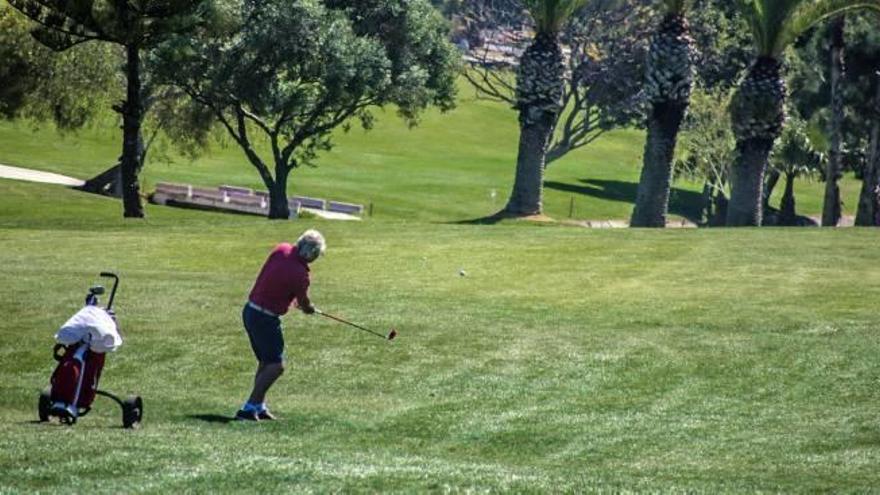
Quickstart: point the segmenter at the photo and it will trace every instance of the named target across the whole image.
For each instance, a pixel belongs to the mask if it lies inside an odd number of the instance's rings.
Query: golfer
[[[243,323],[258,362],[253,389],[248,400],[236,414],[236,419],[257,421],[275,419],[266,406],[265,397],[268,390],[284,371],[284,343],[280,318],[294,304],[306,314],[312,314],[317,310],[307,295],[310,283],[309,265],[325,252],[326,246],[323,236],[317,230],[307,230],[298,239],[295,246],[288,243],[282,243],[275,247],[264,264],[251,291],[242,313]]]

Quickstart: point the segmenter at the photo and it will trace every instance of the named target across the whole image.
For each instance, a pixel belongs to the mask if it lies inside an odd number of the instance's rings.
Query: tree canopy
[[[392,103],[409,122],[415,124],[419,113],[432,103],[445,110],[454,106],[456,51],[446,39],[446,24],[432,6],[422,1],[383,0],[359,2],[305,0],[300,2],[243,0],[237,7],[238,24],[223,36],[177,37],[157,53],[155,63],[165,83],[177,86],[199,104],[209,109],[242,149],[271,192],[270,218],[286,218],[289,214],[286,192],[288,174],[294,169],[313,160],[319,151],[331,148],[331,132],[355,119],[369,129],[375,109]],[[269,142],[270,154],[262,155],[255,132]]]

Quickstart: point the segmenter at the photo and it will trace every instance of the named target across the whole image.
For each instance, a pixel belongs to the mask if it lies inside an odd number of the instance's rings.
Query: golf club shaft
[[[318,309],[317,313],[321,315],[344,324],[346,324],[381,338],[386,339],[388,338],[386,336],[374,331],[356,324],[335,316],[319,310]]]

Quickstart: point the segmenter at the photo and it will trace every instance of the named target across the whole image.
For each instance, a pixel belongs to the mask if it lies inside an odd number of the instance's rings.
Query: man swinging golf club
[[[284,371],[284,343],[280,318],[294,304],[306,314],[314,314],[316,309],[307,295],[310,283],[309,265],[325,252],[326,246],[323,236],[317,230],[308,230],[300,236],[295,245],[282,243],[275,247],[264,264],[251,291],[242,313],[243,323],[258,363],[252,392],[246,403],[236,414],[236,419],[257,421],[275,419],[266,406],[265,397],[268,390]]]

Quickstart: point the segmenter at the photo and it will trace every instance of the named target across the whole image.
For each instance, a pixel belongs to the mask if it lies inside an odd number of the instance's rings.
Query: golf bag
[[[86,305],[69,319],[61,328],[55,336],[57,343],[53,351],[54,356],[58,363],[50,379],[51,389],[50,398],[52,411],[60,417],[69,419],[83,415],[89,411],[97,393],[98,384],[105,361],[105,353],[115,351],[123,342],[118,332],[115,317],[112,311],[98,306],[97,295],[90,292],[86,299]]]
[[[142,419],[143,402],[139,396],[132,396],[124,400],[108,392],[97,389],[104,366],[106,353],[115,351],[122,345],[122,339],[118,331],[116,318],[111,308],[119,279],[114,273],[104,272],[100,276],[114,279],[113,290],[106,308],[99,306],[98,296],[105,293],[103,286],[95,286],[90,289],[85,301],[85,306],[72,316],[59,330],[55,336],[56,344],[53,350],[54,359],[58,362],[51,376],[50,385],[40,395],[38,406],[40,421],[47,421],[53,416],[58,417],[62,423],[70,425],[89,412],[97,394],[118,402],[123,412],[123,426],[128,428],[138,425]]]
[[[87,343],[82,343],[65,346],[61,344],[56,345],[54,351],[55,357],[59,362],[51,377],[51,393],[50,398],[53,409],[63,410],[78,417],[90,409],[96,395],[98,385],[105,361],[105,354],[92,351]],[[58,353],[63,350],[63,354]]]

